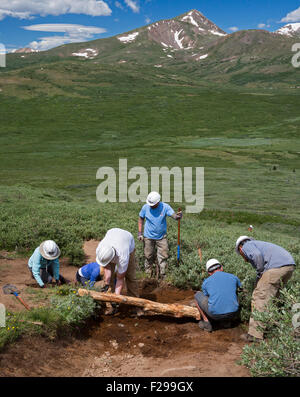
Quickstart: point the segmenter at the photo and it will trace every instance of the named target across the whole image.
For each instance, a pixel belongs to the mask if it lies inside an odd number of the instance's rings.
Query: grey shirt
[[[275,244],[262,241],[254,240],[249,240],[242,246],[242,250],[246,258],[257,271],[257,276],[259,277],[267,270],[274,268],[278,268],[284,266],[291,265],[295,265],[295,262],[291,254],[283,248]]]

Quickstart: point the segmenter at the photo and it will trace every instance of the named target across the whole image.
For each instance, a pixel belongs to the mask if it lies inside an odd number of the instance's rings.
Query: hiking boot
[[[257,338],[247,333],[248,334],[243,334],[240,336],[240,340],[241,339],[244,341],[249,343],[258,342],[262,341],[262,339]]]
[[[198,324],[199,328],[208,332],[212,332],[212,327],[210,323],[211,322],[205,321],[200,320]]]

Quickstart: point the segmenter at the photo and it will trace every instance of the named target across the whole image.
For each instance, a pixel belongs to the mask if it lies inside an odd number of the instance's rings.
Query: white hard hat
[[[220,262],[218,260],[214,259],[211,259],[207,261],[206,266],[206,270],[209,271],[213,270],[215,269],[208,270],[211,268],[216,265],[220,265]]]
[[[111,262],[115,255],[115,250],[111,245],[104,242],[100,242],[97,248],[96,253],[96,260],[99,265],[103,267],[104,267]]]
[[[57,259],[60,255],[60,250],[56,243],[52,240],[46,240],[40,244],[39,250],[41,254],[44,258],[48,260],[52,260]]]
[[[247,236],[240,236],[237,240],[236,242],[235,249],[238,255],[239,253],[239,249],[238,249],[240,244],[244,241],[247,240],[251,240],[251,238]]]
[[[148,205],[153,206],[155,205],[160,201],[161,197],[159,193],[154,191],[152,192],[150,192],[147,197],[146,202]]]

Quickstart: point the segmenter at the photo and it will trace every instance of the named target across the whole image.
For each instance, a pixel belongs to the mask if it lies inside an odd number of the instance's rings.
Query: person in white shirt
[[[99,265],[104,268],[104,277],[105,285],[102,291],[106,293],[111,285],[112,292],[121,295],[124,284],[124,280],[126,281],[127,295],[135,297],[139,297],[138,289],[138,285],[136,277],[136,268],[135,245],[133,235],[128,231],[119,228],[115,228],[108,230],[105,236],[96,249],[96,260]],[[115,282],[113,282],[114,276],[115,272]]]

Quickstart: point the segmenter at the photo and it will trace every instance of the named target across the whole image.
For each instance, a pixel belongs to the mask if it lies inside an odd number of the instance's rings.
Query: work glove
[[[141,232],[139,232],[138,235],[138,239],[139,241],[143,241],[144,239],[144,238]]]
[[[105,286],[101,288],[100,292],[107,292],[110,286],[111,285],[107,284]]]

